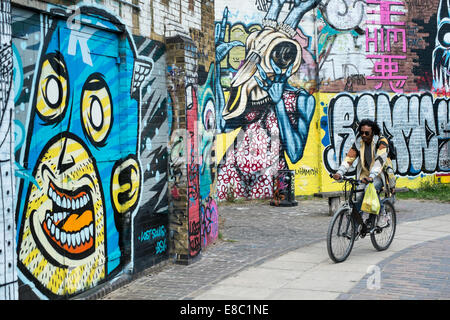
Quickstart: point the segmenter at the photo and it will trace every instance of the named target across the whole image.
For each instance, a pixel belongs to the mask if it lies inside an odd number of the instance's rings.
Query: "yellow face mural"
[[[43,120],[51,122],[56,121],[65,113],[67,107],[68,89],[67,69],[63,61],[56,55],[49,55],[42,64],[42,69],[39,81],[40,90],[38,92],[37,96],[36,107],[38,114]]]
[[[44,150],[36,167],[35,178],[38,186],[32,186],[28,197],[22,241],[19,252],[19,259],[30,272],[53,293],[60,295],[76,291],[77,287],[84,288],[104,277],[105,242],[104,231],[104,205],[95,164],[82,144],[73,137],[62,137],[49,142]],[[72,280],[74,287],[70,286],[71,281],[62,281],[67,277]],[[65,170],[64,165],[70,165],[69,169]]]

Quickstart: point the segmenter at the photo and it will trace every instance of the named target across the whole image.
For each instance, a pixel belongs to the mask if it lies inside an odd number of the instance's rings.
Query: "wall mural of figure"
[[[450,9],[448,0],[441,0],[438,11],[437,20],[437,30],[436,43],[432,58],[433,78],[433,88],[437,93],[446,94],[450,93]]]
[[[69,296],[97,285],[129,258],[129,253],[124,251],[124,245],[130,243],[131,236],[123,231],[130,230],[130,218],[139,201],[142,175],[138,157],[139,135],[139,88],[142,78],[151,71],[151,62],[137,59],[134,43],[121,22],[105,11],[96,7],[81,6],[78,15],[71,17],[76,21],[90,22],[88,24],[70,24],[64,19],[47,20],[45,31],[39,59],[36,64],[36,73],[32,88],[29,120],[22,160],[24,168],[31,171],[35,182],[21,181],[17,199],[18,241],[18,263],[21,273],[21,279],[25,284],[32,282],[37,289],[34,293],[48,297]],[[118,34],[127,35],[121,39]]]
[[[252,32],[248,37],[245,44],[246,54],[243,62],[231,82],[227,104],[218,78],[216,82],[216,110],[221,117],[217,121],[218,128],[224,132],[238,128],[242,129],[219,165],[217,191],[219,199],[224,200],[230,193],[229,185],[233,197],[258,198],[266,198],[272,196],[273,177],[279,170],[288,169],[287,157],[291,163],[296,163],[302,158],[308,135],[310,123],[315,109],[315,98],[304,89],[291,86],[288,81],[291,76],[298,71],[302,63],[303,46],[295,39],[299,22],[306,13],[318,5],[319,0],[296,0],[283,22],[278,20],[285,1],[276,0],[271,3],[266,15],[262,22],[263,28]],[[223,42],[229,11],[225,8],[222,22],[216,24],[216,61],[218,65],[232,48],[243,45],[239,41]]]

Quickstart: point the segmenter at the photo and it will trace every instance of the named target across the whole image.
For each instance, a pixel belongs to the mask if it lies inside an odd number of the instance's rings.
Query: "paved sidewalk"
[[[224,220],[221,230],[225,239],[203,251],[201,259],[187,266],[168,263],[159,271],[152,272],[104,296],[105,300],[126,300],[237,299],[396,299],[413,298],[450,299],[448,289],[438,291],[430,288],[436,279],[449,288],[450,263],[448,259],[450,236],[450,205],[443,203],[404,200],[396,202],[398,225],[394,242],[387,251],[377,252],[372,246],[369,237],[357,241],[349,258],[343,263],[333,264],[327,256],[325,239],[329,221],[327,201],[319,200],[300,201],[299,207],[283,208],[251,203],[219,207],[219,213]],[[367,280],[372,274],[367,272],[370,266],[380,273],[380,290],[367,290]],[[403,294],[399,287],[410,287],[409,295]],[[431,258],[435,259],[432,263],[426,264]],[[418,273],[427,276],[419,278]],[[423,252],[430,253],[428,257]]]
[[[368,238],[358,240],[350,256],[344,263],[336,264],[329,260],[325,241],[303,247],[261,264],[247,269],[214,285],[193,294],[194,299],[213,299],[217,300],[238,299],[284,300],[295,299],[370,299],[374,298],[385,299],[450,299],[450,247],[444,244],[450,244],[450,214],[423,220],[403,223],[397,226],[396,237],[388,251],[376,252]],[[394,254],[396,258],[387,263],[382,262]],[[379,283],[374,280],[378,269]],[[370,277],[369,286],[366,281]],[[439,282],[439,286],[433,286]]]
[[[380,281],[377,289],[374,284],[371,277],[373,273],[364,277],[360,282],[347,293],[339,296],[338,299],[355,299],[359,300],[363,299],[404,300],[414,299],[427,300],[431,299],[435,300],[439,299],[450,300],[450,237],[446,237],[419,244],[401,251],[395,254],[378,264],[380,275]],[[367,281],[373,290],[367,290]]]

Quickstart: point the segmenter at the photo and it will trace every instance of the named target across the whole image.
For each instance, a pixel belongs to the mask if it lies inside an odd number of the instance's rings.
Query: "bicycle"
[[[388,186],[385,192],[385,197],[380,200],[380,211],[378,215],[372,214],[364,221],[362,217],[361,212],[356,209],[356,192],[364,192],[364,189],[357,191],[357,186],[363,182],[350,178],[343,177],[340,181],[345,182],[344,191],[344,195],[345,201],[336,211],[330,223],[327,234],[327,248],[329,256],[335,263],[343,262],[347,259],[351,252],[355,241],[359,238],[363,238],[369,233],[372,244],[377,251],[382,251],[387,249],[392,242],[395,234],[396,226],[396,212],[393,203],[393,196]],[[348,183],[352,187],[348,191]]]

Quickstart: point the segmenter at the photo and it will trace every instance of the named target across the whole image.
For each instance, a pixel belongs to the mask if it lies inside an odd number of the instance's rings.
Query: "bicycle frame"
[[[345,183],[344,190],[344,194],[345,202],[343,206],[347,206],[351,211],[351,215],[354,220],[359,224],[357,225],[362,225],[363,221],[361,215],[357,212],[355,204],[356,198],[356,193],[358,192],[362,192],[365,190],[357,190],[357,185],[361,183],[361,181],[350,178],[343,177],[342,179]],[[349,182],[351,186],[350,191],[348,191],[347,184]]]
[[[395,232],[395,211],[390,198],[379,199],[383,208],[387,202],[392,209],[391,214],[393,229],[389,229],[387,236],[378,237],[378,234],[382,233],[384,228],[391,226],[390,220],[379,220],[384,222],[383,226],[378,225],[378,215],[370,214],[365,223],[361,211],[357,209],[357,192],[364,192],[365,188],[358,188],[362,181],[344,177],[339,181],[345,183],[344,190],[345,201],[335,213],[329,225],[327,235],[327,250],[330,257],[333,261],[338,263],[346,260],[352,250],[354,242],[359,238],[363,238],[370,233],[370,238],[375,249],[379,251],[386,250],[391,243]],[[379,197],[381,191],[377,191]]]
[[[344,191],[345,202],[343,206],[351,210],[351,214],[352,218],[356,221],[359,226],[364,224],[361,214],[357,212],[355,204],[356,198],[356,192],[364,192],[364,189],[357,190],[357,186],[362,183],[360,180],[356,180],[352,178],[343,177],[341,180],[345,182]],[[391,196],[380,199],[380,210],[382,210],[385,202],[390,202],[392,205],[392,194]],[[347,183],[350,183],[351,185],[350,191],[347,190]],[[390,190],[387,191],[390,193]],[[385,194],[386,196],[389,194]]]

